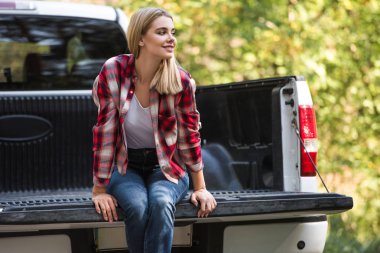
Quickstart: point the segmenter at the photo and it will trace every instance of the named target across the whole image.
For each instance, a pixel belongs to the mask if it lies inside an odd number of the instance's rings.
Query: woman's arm
[[[118,110],[113,100],[111,92],[107,82],[107,69],[105,64],[103,69],[95,81],[93,88],[93,99],[98,108],[97,122],[93,129],[93,184],[99,186],[107,186],[109,182],[112,172],[112,168],[114,160],[114,156],[118,130]]]
[[[92,198],[97,212],[103,215],[104,220],[111,222],[118,219],[116,210],[117,202],[115,198],[106,193],[106,187],[108,184],[112,173],[112,169],[117,136],[118,112],[117,106],[115,104],[109,87],[107,81],[107,64],[105,64],[102,69],[99,75],[94,82],[93,91],[93,99],[98,108],[98,113],[97,122],[93,129],[93,150],[94,154],[93,165],[93,181],[94,185],[92,191]]]
[[[178,125],[178,150],[181,157],[190,172],[192,179],[194,191],[191,197],[191,201],[195,206],[199,206],[198,217],[207,217],[216,207],[217,203],[211,193],[207,191],[203,173],[203,163],[201,154],[201,150],[199,128],[199,112],[197,111],[195,99],[195,81],[186,75],[187,79],[184,90],[182,92],[179,102],[176,106],[176,114]],[[180,75],[184,75],[183,71]]]

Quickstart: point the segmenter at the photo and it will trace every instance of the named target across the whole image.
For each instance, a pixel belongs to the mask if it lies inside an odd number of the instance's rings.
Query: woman
[[[98,107],[97,124],[93,127],[94,145],[94,163],[93,170],[94,176],[93,199],[97,212],[102,214],[105,220],[111,222],[118,219],[115,207],[119,205],[124,212],[125,216],[127,244],[131,253],[148,252],[171,252],[173,234],[175,205],[186,195],[189,185],[188,171],[190,172],[194,190],[191,200],[194,205],[199,206],[198,217],[206,217],[216,208],[216,201],[206,189],[203,173],[199,129],[199,115],[196,109],[194,92],[195,88],[190,75],[177,65],[174,56],[176,42],[173,20],[169,13],[159,8],[144,8],[135,13],[130,20],[127,37],[131,55],[120,55],[110,59],[105,63],[94,84],[93,97]]]

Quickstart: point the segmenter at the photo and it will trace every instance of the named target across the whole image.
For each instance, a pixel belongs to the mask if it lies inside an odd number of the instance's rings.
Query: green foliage
[[[334,216],[329,218],[330,231],[324,251],[324,252],[331,253],[376,253],[380,252],[380,239],[367,239],[362,242],[357,239],[357,233],[348,223],[348,221],[343,221],[341,216],[334,215]],[[350,220],[349,222],[355,222],[355,220]],[[334,227],[336,229],[330,229]]]
[[[380,239],[374,240],[365,240],[364,242],[360,242],[356,236],[357,233],[351,228],[347,225],[347,221],[343,221],[340,216],[334,216],[329,218],[330,227],[335,227],[336,229],[330,231],[324,251],[330,253],[375,253],[380,252]]]
[[[329,235],[324,251],[330,253],[356,253],[363,252],[361,243],[355,238],[355,234],[352,228],[345,226],[346,222],[343,221],[340,216],[333,216],[335,217],[330,217],[329,222],[330,228],[334,227],[338,228],[332,231],[329,231]]]
[[[346,181],[331,181],[329,187],[340,193],[345,193],[354,197],[355,206],[353,210],[345,214],[343,221],[338,215],[330,219],[330,234],[325,252],[379,252],[380,216],[380,60],[380,35],[378,37],[380,20],[380,4],[378,0],[312,0],[308,1],[290,0],[286,1],[274,0],[259,1],[247,0],[236,1],[222,0],[148,0],[142,1],[123,0],[116,3],[129,14],[143,6],[161,6],[173,14],[178,32],[178,44],[177,57],[182,65],[191,72],[198,84],[204,85],[286,75],[304,75],[309,84],[313,97],[317,115],[320,145],[319,154],[319,167],[323,174],[334,174],[335,178],[344,177]]]

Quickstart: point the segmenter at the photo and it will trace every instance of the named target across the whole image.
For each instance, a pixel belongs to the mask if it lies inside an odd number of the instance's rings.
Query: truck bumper
[[[311,253],[322,253],[324,248],[327,234],[327,221],[321,221],[317,222],[291,223],[251,224],[253,225],[235,225],[226,227],[224,231],[223,240],[223,253],[292,253],[296,252]]]

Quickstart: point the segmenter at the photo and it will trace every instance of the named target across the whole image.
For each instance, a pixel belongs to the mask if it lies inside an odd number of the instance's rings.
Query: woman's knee
[[[169,214],[170,215],[174,217],[175,208],[175,204],[172,199],[168,196],[159,195],[161,196],[156,196],[152,198],[149,199],[149,211],[155,215],[161,213],[167,215]]]
[[[124,218],[128,219],[145,220],[147,215],[148,209],[147,205],[144,203],[143,203],[132,202],[128,203],[124,206],[122,208],[126,217]]]

